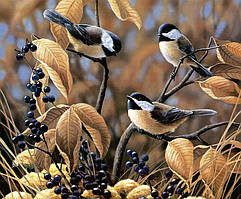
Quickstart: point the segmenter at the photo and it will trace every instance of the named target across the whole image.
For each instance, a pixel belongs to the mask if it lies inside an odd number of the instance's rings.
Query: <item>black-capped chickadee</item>
[[[109,31],[99,27],[91,25],[85,24],[75,24],[68,19],[57,12],[53,10],[48,9],[43,12],[44,18],[51,22],[59,24],[67,29],[68,37],[70,42],[73,46],[76,52],[78,52],[93,58],[102,58],[115,55],[121,50],[121,42],[119,37],[113,33]]]
[[[179,65],[180,61],[182,57],[191,53],[195,50],[194,49],[191,43],[186,36],[182,34],[178,28],[175,25],[171,24],[162,24],[159,28],[158,32],[159,40],[159,47],[162,54],[165,59],[175,67],[175,70]],[[196,56],[194,54],[190,55],[191,58],[189,58],[185,59],[185,60],[187,64],[191,64],[190,66],[199,74],[204,77],[208,77],[212,76],[212,74],[208,69],[204,67],[197,61]],[[192,61],[196,61],[195,63]],[[192,57],[193,60],[191,60]]]
[[[182,110],[175,107],[170,106],[160,103],[156,102],[152,102],[149,98],[142,94],[137,92],[136,92],[127,97],[128,99],[128,115],[131,121],[139,128],[148,132],[152,134],[163,134],[169,132],[174,132],[176,128],[184,122],[188,117],[195,116],[206,116],[215,115],[217,112],[213,110],[209,109],[186,110]]]

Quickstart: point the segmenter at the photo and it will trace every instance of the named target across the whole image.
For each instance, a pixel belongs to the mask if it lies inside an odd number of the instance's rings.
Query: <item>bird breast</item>
[[[75,50],[76,51],[84,54],[91,57],[97,58],[101,58],[106,57],[101,45],[89,45],[83,44],[81,40],[78,40],[73,37],[73,35],[72,37],[68,31],[67,30],[69,40],[70,42],[73,46]]]
[[[184,55],[179,49],[176,41],[163,41],[159,42],[159,44],[160,50],[165,59],[174,66],[177,67],[180,61],[180,57],[181,59]]]
[[[131,121],[138,127],[152,134],[162,134],[168,132],[173,132],[178,125],[176,123],[168,124],[162,124],[152,118],[150,112],[142,110],[133,110],[129,109],[128,111],[128,115]]]

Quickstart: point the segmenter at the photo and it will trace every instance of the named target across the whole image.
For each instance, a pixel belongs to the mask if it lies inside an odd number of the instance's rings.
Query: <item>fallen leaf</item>
[[[96,147],[100,153],[101,157],[105,156],[108,150],[111,138],[111,137],[106,124],[103,118],[95,109],[95,108],[87,104],[82,103],[78,103],[71,106],[73,109],[77,114],[79,118],[84,125],[87,130],[90,134]]]
[[[226,160],[222,154],[217,152],[215,149],[211,148],[202,156],[200,163],[200,174],[202,178],[210,187],[213,186],[213,190],[216,194],[218,192],[221,187],[222,190],[227,174],[228,168],[226,164]]]
[[[39,61],[48,72],[49,75],[51,79],[60,92],[66,99],[68,102],[68,96],[71,90],[73,82],[71,73],[70,72],[68,55],[67,54],[61,47],[59,44],[53,41],[46,39],[38,39],[40,40],[35,40],[31,43],[37,45],[37,49],[34,53],[33,51],[33,56]]]
[[[182,138],[177,138],[170,142],[168,142],[168,145],[165,152],[165,158],[168,165],[171,170],[179,176],[180,176],[186,180],[190,179],[192,175],[193,167],[193,152],[194,148],[192,142],[186,139]]]
[[[239,94],[241,91],[241,90],[238,85],[234,82],[219,76],[214,76],[204,80],[206,81],[199,82],[199,85],[204,92],[214,99],[217,99],[229,104],[240,104],[241,102],[241,98],[239,98]]]
[[[77,163],[79,160],[80,139],[82,132],[82,125],[81,121],[78,116],[75,112],[71,106],[67,111],[62,114],[57,124],[56,129],[56,143],[61,151],[65,153],[68,157],[70,161],[70,168],[74,169],[77,165]]]
[[[241,44],[236,42],[233,42],[225,40],[219,40],[214,38],[215,45],[220,47],[216,49],[218,59],[223,63],[226,63],[238,66],[241,66]]]
[[[74,23],[79,23],[82,17],[83,11],[83,5],[82,0],[63,0],[65,1],[60,1],[56,7],[55,10],[56,11],[67,18]],[[55,23],[50,23],[50,27],[51,32],[57,43],[59,43],[62,48],[65,49],[68,47],[69,43],[69,41],[66,28],[59,25]]]
[[[38,143],[35,144],[35,146],[45,151],[47,151],[52,154],[55,148],[55,129],[50,129],[52,130],[49,130],[44,134],[45,140],[47,144],[48,148],[46,146],[44,141],[42,141]],[[43,152],[37,149],[35,149],[36,163],[36,165],[39,170],[44,170],[42,169],[49,170],[51,163],[51,159],[50,155]]]
[[[136,10],[132,7],[129,1],[130,0],[108,0],[109,3],[113,11],[117,17],[123,21],[125,21],[127,20],[132,22],[140,29],[142,25],[142,22],[140,17]]]
[[[47,125],[49,130],[54,128],[55,130],[58,121],[60,117],[65,111],[69,109],[69,106],[67,105],[61,104],[51,108],[42,115],[37,118],[36,117],[37,121],[38,121],[46,125]],[[31,132],[29,128],[28,128],[21,134],[27,135]]]

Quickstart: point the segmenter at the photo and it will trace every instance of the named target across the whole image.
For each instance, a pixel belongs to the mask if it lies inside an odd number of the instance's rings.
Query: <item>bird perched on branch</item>
[[[171,24],[162,24],[159,28],[158,32],[159,40],[159,47],[162,54],[165,59],[175,67],[174,72],[180,65],[181,58],[195,51],[191,43],[186,36],[182,34],[178,28],[175,25]],[[197,73],[204,77],[208,77],[212,76],[212,73],[206,68],[201,65],[197,60],[195,54],[191,54],[188,58],[185,59],[186,63],[190,65]]]
[[[74,47],[75,51],[93,58],[102,58],[115,55],[121,50],[121,42],[119,37],[113,33],[109,31],[99,27],[87,24],[75,24],[65,17],[54,10],[46,9],[43,14],[44,18],[51,22],[58,24],[66,28],[68,35],[69,41]]]
[[[148,132],[152,134],[163,134],[169,132],[174,132],[176,128],[184,122],[188,118],[194,116],[208,116],[215,115],[217,112],[213,110],[209,109],[186,110],[182,110],[175,107],[170,106],[160,103],[156,102],[152,102],[149,98],[142,94],[137,92],[136,92],[127,97],[128,99],[128,115],[131,121],[139,128]]]

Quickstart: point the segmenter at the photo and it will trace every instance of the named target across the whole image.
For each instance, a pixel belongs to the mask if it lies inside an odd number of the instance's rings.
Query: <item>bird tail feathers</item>
[[[211,73],[211,71],[210,71],[206,68],[202,66],[201,65],[197,66],[190,65],[195,72],[196,72],[203,77],[210,77],[214,75]]]
[[[48,9],[46,10],[45,10],[43,14],[44,18],[48,20],[49,21],[56,23],[64,27],[67,25],[65,24],[73,25],[73,23],[68,19],[59,13],[53,10]]]
[[[218,113],[214,110],[210,109],[195,109],[197,110],[192,110],[194,116],[209,116],[217,114]]]

